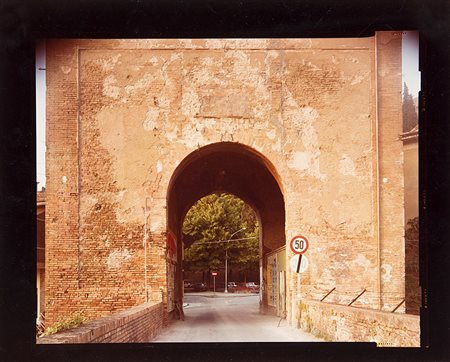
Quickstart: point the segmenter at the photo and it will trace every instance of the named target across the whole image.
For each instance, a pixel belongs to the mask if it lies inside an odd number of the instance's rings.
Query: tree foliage
[[[412,95],[410,93],[406,83],[404,83],[403,106],[402,104],[403,122],[403,132],[408,132],[412,130],[418,123],[418,117],[416,109]]]
[[[184,269],[188,271],[205,271],[223,268],[225,261],[225,250],[228,246],[228,264],[229,268],[236,267],[248,271],[257,269],[259,264],[259,228],[257,219],[253,210],[240,199],[230,194],[224,193],[220,194],[212,194],[204,197],[194,204],[185,217],[183,225],[183,234],[187,235],[194,240],[193,244],[185,249],[184,260]],[[232,242],[217,242],[229,240],[232,236]],[[233,235],[237,230],[245,229]],[[236,239],[247,239],[234,241]]]

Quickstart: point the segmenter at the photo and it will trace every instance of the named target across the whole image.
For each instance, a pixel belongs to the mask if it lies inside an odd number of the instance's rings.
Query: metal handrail
[[[405,301],[405,299],[404,299],[396,306],[397,307],[393,309],[391,313],[394,313]]]
[[[359,295],[348,304],[348,306],[350,306],[362,295],[366,292],[366,289],[364,289]]]
[[[333,292],[336,288],[337,287],[333,287],[320,301],[321,302]]]

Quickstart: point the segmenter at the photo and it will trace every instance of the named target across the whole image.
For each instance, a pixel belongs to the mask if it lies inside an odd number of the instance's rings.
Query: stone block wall
[[[328,341],[363,342],[376,342],[379,347],[420,347],[420,322],[418,316],[365,309],[351,306],[342,306],[314,301],[302,300],[299,310],[301,315],[300,328]]]
[[[146,303],[122,312],[111,315],[69,330],[60,332],[50,336],[42,337],[37,339],[37,344],[56,344],[69,343],[73,344],[80,343],[132,343],[149,342],[157,336],[165,324],[163,303],[159,302]]]

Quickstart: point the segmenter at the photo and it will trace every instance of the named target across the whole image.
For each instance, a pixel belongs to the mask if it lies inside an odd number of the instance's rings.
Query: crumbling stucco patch
[[[156,165],[156,171],[157,173],[161,173],[163,169],[163,166],[161,161],[159,159]]]
[[[160,228],[161,224],[161,222],[160,221],[156,221],[151,223],[151,227],[150,228],[151,232],[155,232]]]
[[[382,278],[384,282],[389,282],[391,281],[393,276],[392,273],[393,268],[392,265],[388,264],[382,264],[381,267],[383,269],[384,273],[382,274]]]
[[[143,123],[143,126],[144,130],[148,131],[152,131],[158,128],[158,118],[160,113],[159,109],[155,108],[152,108],[147,111],[145,119]]]
[[[120,53],[113,56],[106,58],[100,58],[95,60],[95,63],[101,66],[104,72],[113,70],[115,65],[119,63],[119,60],[121,56],[121,54]]]
[[[193,116],[197,115],[200,111],[201,104],[199,95],[193,90],[188,88],[189,89],[185,89],[182,95],[182,111],[184,115],[189,116],[189,115]]]
[[[202,132],[198,130],[195,124],[193,123],[186,123],[182,128],[182,136],[183,137],[178,140],[187,147],[192,149],[193,148],[200,146],[205,145],[207,142],[203,136]]]
[[[300,107],[297,102],[293,97],[289,90],[286,90],[285,117],[289,128],[298,129],[298,133],[301,141],[305,149],[305,151],[295,153],[288,158],[287,166],[294,169],[305,171],[307,174],[315,177],[321,181],[325,181],[327,178],[326,174],[323,174],[320,169],[320,155],[321,153],[318,140],[317,131],[313,123],[320,117],[318,111],[311,107]]]
[[[287,165],[292,169],[300,170],[301,171],[306,170],[310,167],[311,159],[312,157],[310,153],[304,152],[295,152],[295,153],[291,155],[287,161]]]
[[[358,254],[357,258],[353,260],[354,263],[360,266],[361,266],[365,269],[369,268],[369,267],[371,263],[369,259],[365,256],[361,254]]]
[[[108,269],[117,269],[121,267],[123,263],[124,263],[132,258],[132,254],[131,253],[127,248],[122,248],[124,249],[116,249],[111,251],[107,259],[107,263]]]
[[[106,96],[114,99],[118,99],[120,95],[120,88],[114,84],[118,84],[116,79],[113,75],[109,75],[104,79],[103,86],[103,94]]]
[[[61,66],[60,68],[63,73],[67,75],[68,74],[71,72],[71,67],[65,66]]]
[[[359,84],[365,80],[370,74],[369,72],[368,72],[364,74],[360,74],[353,76],[350,82],[350,85],[354,85]]]
[[[345,175],[356,176],[355,167],[353,160],[347,155],[343,154],[339,162],[339,172],[343,175]]]

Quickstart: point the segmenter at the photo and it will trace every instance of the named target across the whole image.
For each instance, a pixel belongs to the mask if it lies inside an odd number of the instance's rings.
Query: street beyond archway
[[[286,320],[272,315],[263,315],[259,313],[259,296],[252,294],[230,294],[210,292],[206,293],[186,294],[184,300],[185,321],[175,321],[154,340],[154,342],[320,342],[321,340],[299,329],[289,326]]]

